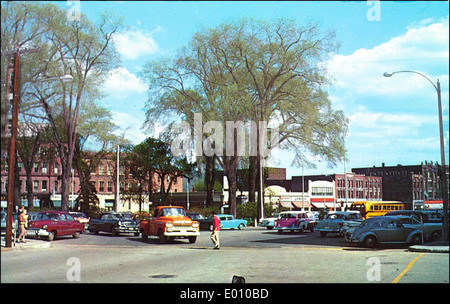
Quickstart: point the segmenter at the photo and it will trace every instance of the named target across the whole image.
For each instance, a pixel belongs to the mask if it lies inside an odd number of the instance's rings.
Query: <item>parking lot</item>
[[[32,240],[28,242],[47,244],[49,246],[26,250],[1,251],[1,282],[41,282],[126,283],[230,283],[234,274],[244,277],[247,283],[401,283],[449,283],[449,253],[424,253],[410,252],[407,246],[390,246],[373,249],[354,247],[346,243],[343,238],[332,236],[320,237],[319,232],[291,233],[280,234],[261,228],[248,227],[243,230],[230,230],[220,232],[221,250],[213,250],[209,232],[203,230],[196,243],[192,244],[185,240],[177,240],[167,244],[159,244],[156,238],[145,242],[131,234],[115,236],[103,232],[98,235],[84,234],[78,239],[67,237],[61,238],[49,243],[39,240]],[[73,279],[74,272],[79,275]]]

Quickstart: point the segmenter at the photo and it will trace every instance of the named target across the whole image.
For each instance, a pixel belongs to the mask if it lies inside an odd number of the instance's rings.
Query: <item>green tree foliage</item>
[[[194,34],[190,44],[173,57],[147,63],[144,68],[143,76],[147,79],[149,86],[149,99],[147,105],[147,122],[150,126],[155,121],[170,120],[179,115],[193,126],[193,113],[201,113],[205,121],[218,121],[223,123],[227,121],[263,121],[275,123],[279,126],[280,136],[278,141],[282,147],[295,153],[295,165],[307,163],[305,153],[320,156],[333,165],[344,155],[345,148],[343,139],[347,131],[347,120],[342,112],[333,110],[325,89],[331,82],[322,63],[331,52],[337,50],[333,32],[321,33],[315,24],[300,26],[289,20],[281,19],[270,22],[244,19],[239,21],[223,24],[211,29],[204,29]],[[239,157],[222,154],[218,159],[227,176],[230,188],[230,212],[236,215],[236,203],[235,198],[237,183],[236,173]]]

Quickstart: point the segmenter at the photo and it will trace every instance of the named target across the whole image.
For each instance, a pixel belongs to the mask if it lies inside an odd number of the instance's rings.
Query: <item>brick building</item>
[[[61,205],[61,164],[59,158],[55,158],[52,163],[43,159],[38,159],[33,165],[31,180],[32,180],[34,200],[33,205],[36,207],[59,208]],[[90,182],[94,187],[102,209],[112,210],[115,199],[116,188],[115,161],[110,157],[106,157],[101,160],[95,172],[91,173]],[[121,167],[119,175],[120,184],[121,202],[119,210],[135,211],[139,209],[138,205],[135,198],[126,194],[128,191],[136,182],[130,174],[127,168]],[[1,171],[1,194],[2,206],[6,206],[8,183],[7,153],[2,150]],[[19,172],[19,181],[20,203],[28,207],[26,183],[27,177],[22,161],[18,157],[17,162]],[[73,206],[78,196],[80,189],[80,182],[77,170],[73,170],[73,179],[69,181],[69,206]],[[182,177],[176,177],[173,182],[169,192],[183,192],[183,187]],[[159,176],[155,173],[153,177],[154,192],[158,192],[161,184]],[[147,195],[144,195],[144,206],[143,210],[148,210],[148,203]],[[166,180],[165,185],[166,192],[168,188],[168,183]],[[143,190],[148,192],[148,188]]]
[[[383,162],[381,167],[355,168],[351,170],[355,173],[362,174],[369,176],[377,176],[382,177],[382,195],[384,200],[398,200],[407,203],[411,209],[413,202],[436,201],[443,200],[442,196],[441,183],[439,173],[440,166],[436,163],[424,161],[419,165],[408,165],[404,166],[400,164],[396,166],[386,166]],[[448,167],[446,166],[446,173],[448,177]]]

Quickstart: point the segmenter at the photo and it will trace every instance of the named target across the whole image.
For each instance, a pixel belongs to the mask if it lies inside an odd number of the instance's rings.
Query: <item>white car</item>
[[[279,218],[279,213],[274,213],[272,217],[262,219],[262,220],[260,224],[261,227],[265,227],[269,230],[271,230],[273,229],[275,225],[275,221]]]

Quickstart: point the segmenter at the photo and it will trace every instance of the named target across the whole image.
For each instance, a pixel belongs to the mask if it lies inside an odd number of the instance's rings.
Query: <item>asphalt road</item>
[[[1,252],[1,282],[40,283],[70,283],[74,282],[89,283],[230,283],[233,275],[245,277],[247,283],[427,283],[449,283],[449,253],[424,253],[408,252],[407,247],[395,246],[379,248],[374,250],[349,246],[342,238],[330,236],[324,238],[320,237],[318,232],[311,233],[281,234],[261,228],[246,228],[242,230],[220,231],[221,250],[213,250],[209,232],[203,231],[195,244],[191,244],[186,240],[177,240],[168,244],[158,244],[157,239],[151,239],[145,244],[140,238],[130,234],[114,237],[109,234],[94,235],[87,233],[76,239],[69,237],[57,239],[47,248]]]

